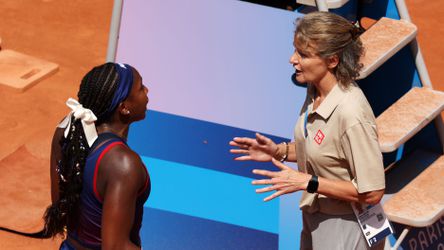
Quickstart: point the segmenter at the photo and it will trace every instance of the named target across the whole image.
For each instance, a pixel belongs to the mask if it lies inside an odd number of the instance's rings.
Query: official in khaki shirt
[[[295,146],[299,171],[333,180],[351,181],[359,193],[363,193],[385,188],[385,182],[382,158],[377,138],[375,118],[370,106],[361,90],[355,84],[351,84],[346,90],[336,83],[317,109],[313,111],[313,105],[315,97],[315,89],[312,85],[308,85],[307,98],[295,128]],[[321,194],[304,192],[300,204],[301,209],[309,213],[320,212],[334,215],[349,214],[353,213],[349,202],[328,197]],[[304,121],[307,114],[307,122]]]
[[[298,82],[307,84],[307,96],[295,128],[295,142],[275,144],[271,139],[257,133],[256,138],[236,137],[229,144],[237,148],[229,150],[235,154],[241,154],[235,160],[271,161],[278,167],[279,171],[253,170],[255,174],[263,175],[266,179],[252,181],[254,185],[270,185],[256,190],[259,193],[276,191],[263,200],[268,201],[285,194],[302,191],[303,193],[300,203],[303,219],[300,245],[302,249],[369,249],[366,241],[351,207],[353,203],[376,204],[381,200],[385,189],[383,163],[378,141],[374,115],[364,95],[354,82],[362,66],[359,62],[363,49],[359,36],[359,29],[345,19],[335,14],[326,12],[313,12],[298,20],[294,40],[295,51],[289,60],[295,70],[295,75]],[[297,162],[299,169],[295,170],[283,164],[284,161]],[[372,249],[384,249],[383,241]]]

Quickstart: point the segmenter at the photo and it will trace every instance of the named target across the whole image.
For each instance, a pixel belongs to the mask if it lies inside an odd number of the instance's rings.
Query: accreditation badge
[[[352,207],[361,229],[369,246],[371,247],[382,241],[384,241],[386,237],[393,233],[393,229],[390,223],[385,214],[381,204],[379,203],[376,205],[370,205],[357,203],[353,203]]]

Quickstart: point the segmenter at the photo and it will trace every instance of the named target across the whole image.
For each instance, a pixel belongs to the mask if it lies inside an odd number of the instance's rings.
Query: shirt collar
[[[323,119],[326,119],[330,117],[330,116],[344,97],[346,90],[345,90],[337,84],[331,89],[331,90],[320,105],[319,106],[314,112],[315,112],[320,115]],[[312,98],[314,99],[314,93],[315,88],[313,86],[313,91],[309,91]]]

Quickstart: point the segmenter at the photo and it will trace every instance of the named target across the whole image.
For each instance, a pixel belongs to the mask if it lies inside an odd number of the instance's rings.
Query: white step
[[[407,21],[401,20],[396,20],[383,17],[360,36],[362,42],[365,49],[365,53],[361,60],[363,67],[358,78],[358,79],[362,79],[368,76],[397,52],[414,39],[417,33],[417,27],[413,24]]]
[[[389,195],[388,199],[384,202],[383,207],[390,221],[414,227],[425,227],[431,225],[444,215],[444,193],[442,189],[444,185],[444,156],[434,153],[419,151],[404,159],[397,163],[394,168],[388,171],[386,179],[386,192],[390,193],[392,188],[397,185],[408,180],[413,179],[398,192]]]
[[[444,108],[444,92],[437,91],[426,88],[418,88],[414,87],[380,115],[376,119],[380,147],[382,152],[391,152],[395,150],[428,124],[437,116],[439,115]]]

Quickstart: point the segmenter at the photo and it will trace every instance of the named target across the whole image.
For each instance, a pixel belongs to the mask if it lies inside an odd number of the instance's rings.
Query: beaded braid
[[[48,236],[54,237],[58,234],[64,236],[66,226],[71,223],[75,223],[82,185],[83,172],[90,149],[86,140],[82,124],[80,120],[76,120],[72,116],[69,132],[67,138],[62,137],[60,143],[62,150],[62,159],[58,161],[57,171],[59,178],[59,200],[48,207],[44,215],[45,225],[44,233]],[[107,110],[111,103],[118,84],[118,75],[114,63],[107,63],[96,67],[86,74],[81,83],[78,94],[79,102],[86,108],[90,109],[97,117],[96,126],[108,120],[114,111],[110,112]]]

